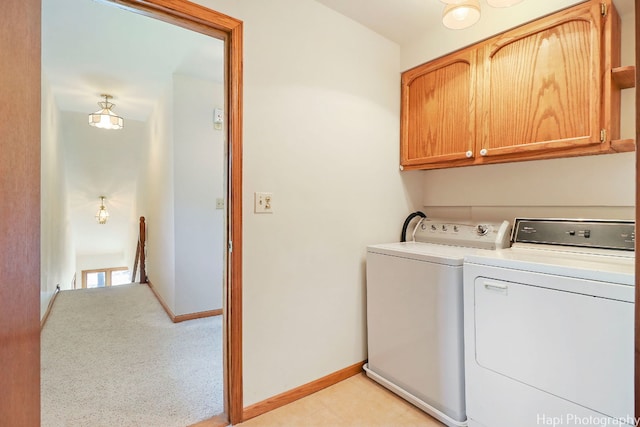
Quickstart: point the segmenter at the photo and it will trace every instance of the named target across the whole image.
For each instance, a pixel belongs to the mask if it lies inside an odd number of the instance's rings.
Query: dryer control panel
[[[602,249],[609,249],[633,251],[635,242],[635,221],[617,220],[545,219],[536,219],[516,218],[511,241],[515,243],[527,243]]]
[[[496,222],[480,222],[476,223],[451,220],[444,220],[424,218],[416,226],[413,233],[413,240],[417,242],[442,244],[465,247],[487,249],[498,249],[505,248],[510,246],[510,227],[508,221]]]

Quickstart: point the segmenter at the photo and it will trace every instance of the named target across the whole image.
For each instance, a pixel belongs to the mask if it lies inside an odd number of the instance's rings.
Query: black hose
[[[417,211],[412,213],[408,216],[404,222],[402,229],[401,236],[401,242],[405,242],[406,240],[406,232],[409,224],[413,218],[417,217],[426,218],[426,216],[423,212],[419,211]]]

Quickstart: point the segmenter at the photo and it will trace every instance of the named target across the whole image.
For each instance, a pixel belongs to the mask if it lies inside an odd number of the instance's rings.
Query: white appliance
[[[462,274],[464,256],[474,253],[488,252],[509,244],[509,222],[475,224],[424,219],[416,225],[412,242],[374,245],[367,248],[366,274],[368,347],[368,362],[364,367],[368,376],[413,404],[449,426],[467,426],[464,395]]]
[[[634,223],[630,221],[552,220],[545,219],[515,219],[511,248],[495,251],[488,256],[469,255],[464,263],[464,330],[467,413],[470,427],[597,426],[634,425],[634,325]]]

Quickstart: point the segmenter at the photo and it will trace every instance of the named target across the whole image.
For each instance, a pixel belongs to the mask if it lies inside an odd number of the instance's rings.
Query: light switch
[[[272,193],[266,192],[254,192],[254,213],[273,213],[273,197]]]

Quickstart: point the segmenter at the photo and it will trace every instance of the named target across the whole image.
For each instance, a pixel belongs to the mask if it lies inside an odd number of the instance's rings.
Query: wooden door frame
[[[224,339],[225,393],[225,411],[231,424],[241,423],[243,416],[242,360],[242,98],[243,54],[243,25],[241,21],[186,0],[100,0],[137,13],[223,40],[225,44],[225,71],[227,123],[227,164],[228,190],[227,233],[229,244],[228,249],[226,283],[223,314],[225,325]]]

